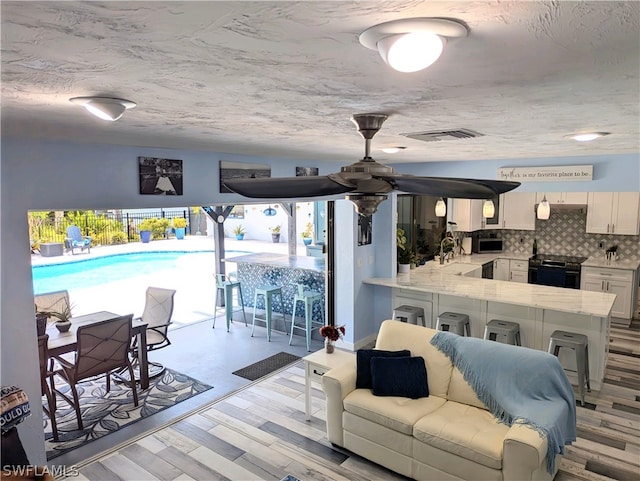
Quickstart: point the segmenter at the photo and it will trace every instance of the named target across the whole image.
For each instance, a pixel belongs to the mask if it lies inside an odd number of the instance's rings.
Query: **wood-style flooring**
[[[403,480],[407,479],[348,452],[333,449],[326,439],[324,419],[324,396],[319,386],[313,386],[313,416],[311,422],[306,422],[304,412],[304,363],[299,363],[267,379],[252,384],[194,413],[136,439],[110,452],[86,461],[80,468],[79,480],[105,481],[188,480],[279,480],[290,474],[303,481],[320,480]],[[588,393],[585,407],[577,405],[578,440],[567,448],[554,481],[595,480],[639,481],[640,474],[640,321],[634,321],[630,328],[612,326],[610,350],[604,386],[601,391]]]

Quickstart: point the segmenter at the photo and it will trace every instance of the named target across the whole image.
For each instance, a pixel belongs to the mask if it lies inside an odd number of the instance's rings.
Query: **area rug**
[[[295,355],[284,352],[280,352],[274,355],[238,370],[231,373],[252,381],[256,380],[301,359],[300,357]]]
[[[50,460],[78,447],[107,435],[208,390],[213,388],[186,375],[167,368],[162,375],[151,379],[149,389],[143,391],[138,389],[139,405],[134,407],[132,390],[126,385],[111,381],[111,390],[107,393],[105,378],[79,383],[77,388],[80,401],[84,430],[78,430],[77,420],[74,409],[63,399],[58,396],[56,416],[59,438],[58,442],[53,441],[50,419],[44,415],[45,444],[47,459]],[[69,386],[63,383],[56,387],[65,394],[72,398]]]

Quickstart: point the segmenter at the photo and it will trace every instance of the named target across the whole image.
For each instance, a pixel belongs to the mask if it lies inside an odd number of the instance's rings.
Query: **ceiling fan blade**
[[[375,176],[383,179],[389,182],[397,189],[408,193],[430,195],[440,197],[480,199],[486,199],[502,193],[510,191],[518,187],[521,183],[517,182],[492,180],[436,177],[423,177],[417,176],[396,174],[387,176]]]
[[[246,197],[255,198],[287,198],[323,196],[339,194],[353,191],[357,187],[342,185],[332,180],[327,176],[301,176],[297,177],[273,178],[237,178],[225,180],[224,185],[231,190]]]

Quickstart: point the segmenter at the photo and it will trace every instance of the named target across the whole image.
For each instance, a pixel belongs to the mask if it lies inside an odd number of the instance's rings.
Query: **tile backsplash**
[[[613,245],[618,245],[618,254],[621,259],[630,259],[640,261],[640,236],[593,234],[586,233],[586,213],[578,210],[552,211],[549,220],[536,220],[536,231],[508,230],[491,230],[483,231],[483,236],[494,234],[504,240],[506,252],[521,254],[532,254],[534,239],[537,239],[538,253],[549,254],[583,256],[587,257],[604,255],[604,250]],[[603,243],[603,249],[599,248],[599,243]]]

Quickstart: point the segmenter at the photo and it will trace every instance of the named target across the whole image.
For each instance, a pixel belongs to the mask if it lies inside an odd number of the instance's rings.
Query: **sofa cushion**
[[[451,401],[447,401],[444,405],[422,418],[415,424],[413,434],[416,439],[427,444],[494,469],[501,469],[502,465],[503,443],[509,426],[501,423],[488,411],[464,404]]]
[[[393,320],[386,320],[381,324],[376,343],[376,349],[396,351],[403,349],[409,349],[412,356],[422,356],[425,360],[426,368],[429,375],[428,384],[430,396],[435,396],[446,398],[453,366],[449,358],[430,343],[431,339],[438,331],[432,329]]]
[[[376,349],[361,349],[356,352],[357,373],[356,382],[356,389],[365,388],[370,389],[372,388],[371,365],[371,359],[374,357],[409,357],[411,354],[409,350],[392,351],[388,351]]]
[[[375,397],[370,389],[356,389],[347,395],[343,402],[345,411],[408,435],[412,435],[414,424],[421,418],[437,409],[447,401],[443,398],[432,396],[415,400],[402,397]]]
[[[392,396],[407,397],[412,399],[416,399],[429,396],[427,374],[424,359],[420,357],[374,357],[371,360],[372,390],[374,395],[379,396]]]
[[[487,409],[486,405],[480,400],[471,386],[464,378],[460,370],[456,367],[454,367],[452,374],[448,392],[447,399],[452,401],[477,407],[483,409]]]

